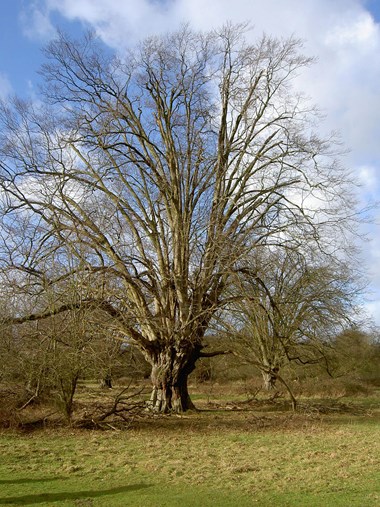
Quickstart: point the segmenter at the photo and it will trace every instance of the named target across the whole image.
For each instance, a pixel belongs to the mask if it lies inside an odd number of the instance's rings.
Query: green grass
[[[190,506],[318,506],[371,507],[380,505],[380,415],[374,399],[371,410],[360,413],[329,413],[325,415],[306,411],[296,414],[282,411],[262,412],[255,410],[233,411],[213,410],[190,414],[182,417],[172,416],[143,421],[130,431],[91,431],[63,429],[48,429],[25,433],[5,431],[0,434],[0,505],[81,506],[134,506],[139,507]]]

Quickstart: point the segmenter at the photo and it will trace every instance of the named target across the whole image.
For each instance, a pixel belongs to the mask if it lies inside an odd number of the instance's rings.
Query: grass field
[[[371,507],[380,505],[380,396],[351,400],[340,400],[340,404],[319,400],[302,403],[297,413],[286,410],[283,404],[216,405],[206,405],[199,394],[200,413],[143,419],[126,431],[75,430],[68,428],[49,428],[29,432],[3,431],[0,435],[0,505],[83,506],[144,506],[148,507],[181,506],[314,506]]]

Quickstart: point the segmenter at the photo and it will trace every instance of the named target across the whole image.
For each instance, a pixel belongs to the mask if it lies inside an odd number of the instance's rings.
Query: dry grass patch
[[[37,482],[21,483],[3,482],[0,497],[0,506],[19,495],[31,502],[47,505],[78,505],[107,506],[131,505],[138,506],[254,505],[309,506],[372,506],[380,503],[380,487],[378,476],[380,465],[380,413],[375,404],[370,407],[351,402],[342,403],[341,410],[317,410],[321,400],[297,413],[283,411],[280,406],[227,410],[206,410],[181,416],[161,416],[141,420],[128,431],[94,431],[74,429],[39,430],[31,433],[3,432],[0,436],[0,477],[10,481],[28,478]],[[57,495],[45,501],[40,492]],[[324,407],[333,407],[329,401]]]

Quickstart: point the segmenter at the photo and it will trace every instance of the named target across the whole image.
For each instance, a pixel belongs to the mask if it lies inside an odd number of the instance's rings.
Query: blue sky
[[[56,26],[78,35],[86,28],[93,28],[106,44],[117,50],[121,50],[145,35],[170,30],[187,20],[194,28],[207,29],[221,25],[226,20],[251,22],[254,28],[253,35],[265,32],[278,36],[295,34],[305,40],[305,52],[317,57],[317,62],[311,70],[301,78],[302,88],[326,114],[325,130],[339,130],[343,142],[349,151],[342,162],[349,167],[362,186],[358,191],[358,199],[362,206],[380,199],[380,0],[77,0],[2,0],[0,23],[0,98],[14,94],[37,97],[39,77],[37,71],[43,60],[41,49],[54,35]],[[368,234],[369,241],[362,243],[363,264],[370,280],[370,300],[366,304],[368,311],[380,326],[380,208],[375,208],[372,213],[374,223],[361,229]]]

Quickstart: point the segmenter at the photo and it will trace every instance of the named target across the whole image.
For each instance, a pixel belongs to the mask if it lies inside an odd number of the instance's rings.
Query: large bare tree
[[[2,105],[0,137],[3,231],[11,231],[19,221],[28,222],[28,235],[22,239],[9,232],[2,254],[8,268],[29,279],[28,286],[36,287],[34,319],[44,316],[44,287],[65,284],[81,270],[98,281],[91,297],[77,299],[82,304],[98,304],[125,336],[138,345],[152,366],[152,405],[159,410],[185,410],[191,406],[186,382],[199,357],[218,353],[202,351],[204,334],[216,311],[226,302],[226,290],[231,274],[240,269],[246,252],[271,244],[294,249],[311,241],[320,245],[329,226],[343,227],[350,196],[344,183],[347,179],[335,162],[330,140],[321,139],[314,129],[318,124],[318,115],[291,86],[299,71],[311,61],[302,55],[300,42],[293,39],[279,40],[264,36],[252,43],[245,41],[245,26],[226,26],[219,30],[200,34],[186,27],[177,32],[148,39],[126,54],[112,55],[91,35],[78,42],[61,35],[47,47],[44,68],[44,94],[39,103],[29,104],[19,100]],[[54,312],[69,305],[59,291]],[[65,265],[65,250],[77,260]],[[318,198],[318,211],[309,203]],[[58,258],[60,268],[57,274],[53,264]]]

